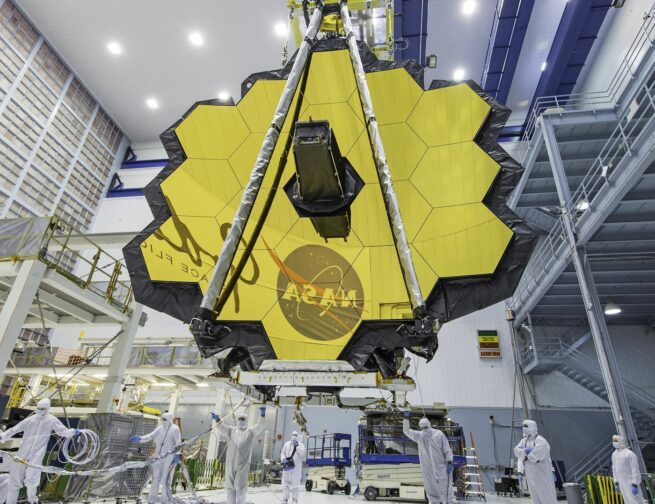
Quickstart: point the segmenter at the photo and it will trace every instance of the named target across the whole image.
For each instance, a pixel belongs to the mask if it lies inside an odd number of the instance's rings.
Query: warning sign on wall
[[[480,358],[502,358],[498,333],[496,330],[478,330],[478,345]]]

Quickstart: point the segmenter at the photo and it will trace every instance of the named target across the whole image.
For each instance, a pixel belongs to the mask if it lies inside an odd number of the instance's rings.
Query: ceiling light
[[[276,35],[280,37],[286,37],[288,34],[288,24],[284,22],[279,22],[274,25],[274,30]]]
[[[465,73],[464,69],[459,68],[455,70],[453,74],[453,79],[456,81],[460,81],[464,79]]]
[[[605,307],[604,313],[607,315],[615,315],[620,314],[622,310],[619,306],[612,302],[608,302]]]
[[[229,93],[225,91],[222,91],[218,93],[218,99],[221,101],[228,101],[230,97],[230,95]]]
[[[582,200],[576,205],[576,209],[579,211],[584,211],[588,209],[590,205],[589,204],[586,200]]]
[[[188,37],[190,42],[193,46],[200,46],[204,45],[204,40],[202,34],[198,32],[191,32]]]
[[[151,109],[155,109],[159,108],[159,104],[157,100],[154,98],[148,98],[146,101],[146,105]]]
[[[547,62],[543,62],[541,66],[541,71],[543,72],[547,67]]]
[[[197,382],[196,387],[202,388],[206,388],[210,386],[206,383],[202,382],[200,383],[198,383]]]
[[[106,45],[107,49],[111,54],[115,55],[119,55],[122,53],[122,49],[120,45],[116,42],[112,41],[113,42],[110,42]]]
[[[103,379],[107,377],[107,374],[93,374],[92,377],[98,379]]]
[[[157,387],[176,387],[177,385],[177,384],[169,382],[155,382],[157,383],[153,383],[152,386]]]
[[[462,13],[465,15],[471,15],[475,12],[477,5],[476,1],[474,0],[464,0],[461,5]]]

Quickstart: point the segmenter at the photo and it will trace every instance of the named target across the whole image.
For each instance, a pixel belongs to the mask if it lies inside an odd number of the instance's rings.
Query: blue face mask
[[[620,444],[617,442],[613,442],[612,445],[615,448],[613,449],[618,449],[620,448]]]

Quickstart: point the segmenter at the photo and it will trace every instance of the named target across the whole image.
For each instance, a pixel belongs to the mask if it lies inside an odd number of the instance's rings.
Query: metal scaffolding
[[[570,327],[570,333],[553,338],[536,339],[532,330],[523,345],[516,337],[517,351],[524,372],[558,369],[565,363],[574,360],[580,346],[591,337],[598,357],[597,384],[604,385],[617,431],[627,439],[645,469],[633,415],[641,422],[640,414],[633,397],[626,394],[626,384],[621,378],[611,342],[603,306],[615,291],[624,294],[624,313],[611,322],[646,325],[652,313],[649,299],[637,300],[650,288],[639,283],[654,271],[650,209],[654,206],[655,159],[655,19],[647,18],[639,29],[607,91],[539,98],[529,115],[525,135],[520,145],[518,157],[526,171],[507,204],[519,213],[542,212],[543,236],[509,305],[517,312],[512,327],[519,333],[527,320],[529,327],[552,325]],[[609,462],[606,442],[585,456],[575,474],[598,469]],[[626,268],[616,268],[617,261],[624,261]],[[576,373],[568,373],[571,379],[576,380]],[[586,321],[590,330],[583,329]]]

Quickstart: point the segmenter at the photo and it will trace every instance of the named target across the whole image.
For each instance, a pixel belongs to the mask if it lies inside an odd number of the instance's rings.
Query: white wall
[[[622,379],[655,396],[655,369],[653,365],[653,357],[655,353],[655,331],[644,326],[609,326],[612,343],[619,367]]]
[[[149,142],[136,142],[131,145],[132,149],[137,156],[137,160],[167,159],[168,156],[161,142],[157,139]]]
[[[597,91],[606,91],[623,60],[643,21],[644,13],[650,11],[654,4],[653,0],[628,0],[621,9],[610,9],[596,40],[574,90],[575,93],[581,93]],[[630,82],[627,78],[625,83]]]
[[[101,203],[91,233],[109,233],[114,232],[138,234],[152,219],[152,214],[144,197],[139,195],[134,197],[104,198]],[[148,317],[148,323],[143,327],[139,327],[137,334],[137,339],[144,339],[150,337],[191,338],[187,326],[181,322],[167,315],[148,308],[143,308]],[[81,331],[77,329],[56,329],[53,335],[52,345],[69,348],[79,347],[81,334],[91,337],[101,337],[109,339],[120,329],[116,326],[107,328],[88,327]],[[135,169],[119,170],[118,172],[126,187],[143,187],[159,172],[160,168],[151,169]],[[157,145],[161,146],[160,141],[137,145],[137,154],[140,160],[159,159],[167,157],[162,147],[158,150]],[[121,257],[121,246],[113,249],[107,248],[106,251],[117,257]],[[123,277],[127,278],[126,271]]]
[[[422,403],[427,404],[442,402],[448,407],[478,407],[511,408],[514,379],[514,362],[508,326],[505,317],[505,307],[502,302],[491,307],[445,324],[439,334],[439,349],[431,362],[427,363],[422,359],[414,359],[409,374],[416,377],[420,385],[420,389],[409,395],[409,399],[414,405]],[[502,359],[480,359],[476,335],[478,330],[497,330],[500,338]],[[517,408],[521,404],[517,399]]]

